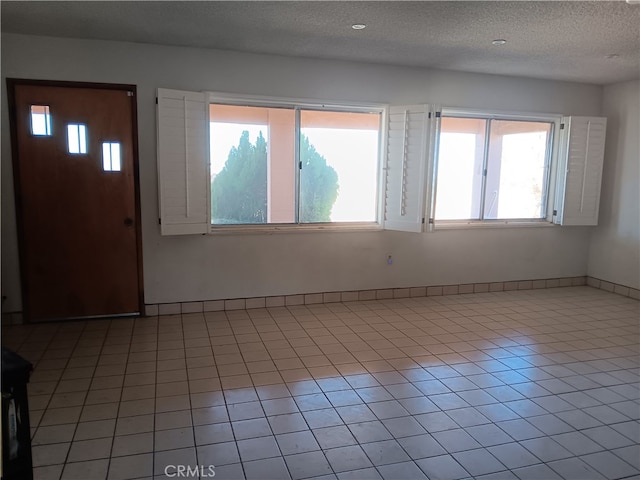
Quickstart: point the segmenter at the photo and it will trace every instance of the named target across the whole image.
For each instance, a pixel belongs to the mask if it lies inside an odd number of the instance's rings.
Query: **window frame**
[[[373,231],[382,230],[382,213],[384,209],[384,150],[386,143],[386,122],[388,105],[383,104],[352,102],[326,102],[318,100],[289,97],[279,97],[255,95],[238,95],[230,93],[207,91],[204,98],[209,108],[213,104],[240,106],[290,109],[295,112],[295,123],[294,132],[295,136],[294,159],[292,166],[295,172],[295,221],[291,223],[237,224],[214,224],[209,221],[208,234],[254,234],[300,232],[335,231]],[[375,113],[380,115],[378,142],[375,217],[375,221],[351,222],[330,222],[302,223],[299,219],[300,171],[296,166],[300,160],[299,144],[300,122],[300,114],[301,110],[308,110],[353,113]],[[206,166],[208,178],[211,177],[210,158]],[[210,209],[210,199],[208,199],[208,209]]]
[[[533,227],[542,226],[553,226],[554,206],[556,202],[561,146],[563,123],[563,116],[559,114],[532,113],[517,111],[508,111],[451,107],[442,107],[437,115],[436,140],[434,147],[431,180],[431,196],[428,200],[429,214],[429,230],[476,228]],[[540,218],[488,219],[463,219],[439,220],[435,219],[437,188],[439,142],[441,130],[439,121],[445,117],[451,117],[489,120],[543,122],[551,124],[551,130],[547,145],[548,151],[546,162],[543,195],[544,206],[542,210],[544,215]],[[483,181],[483,189],[485,188],[486,176]]]

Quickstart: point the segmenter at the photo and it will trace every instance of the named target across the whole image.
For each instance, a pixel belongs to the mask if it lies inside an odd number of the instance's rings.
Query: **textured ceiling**
[[[474,72],[500,74],[604,84],[638,78],[640,73],[640,5],[618,1],[488,1],[378,1],[323,1],[252,1],[203,2],[195,1],[140,1],[136,2],[100,1],[1,1],[1,27],[3,32],[69,37],[118,40],[167,45],[204,47],[240,51],[398,65],[428,67]],[[509,40],[505,46],[492,46],[491,41],[498,38]],[[360,31],[351,30],[352,23],[365,23],[367,28]]]

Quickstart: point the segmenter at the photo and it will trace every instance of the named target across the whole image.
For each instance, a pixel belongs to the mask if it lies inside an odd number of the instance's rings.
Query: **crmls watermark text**
[[[201,465],[194,466],[188,465],[167,465],[164,470],[164,474],[168,477],[185,478],[210,478],[215,476],[215,466],[211,465],[207,466]]]

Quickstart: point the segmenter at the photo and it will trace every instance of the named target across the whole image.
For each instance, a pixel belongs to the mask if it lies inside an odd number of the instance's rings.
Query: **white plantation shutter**
[[[606,129],[606,118],[596,117],[566,117],[563,121],[565,126],[563,142],[562,160],[564,164],[563,178],[560,184],[564,186],[555,222],[564,225],[597,225],[599,208]]]
[[[393,106],[389,109],[388,120],[386,161],[385,167],[386,177],[384,211],[384,229],[412,232],[423,232],[426,199],[425,195],[428,153],[430,133],[429,127],[430,123],[429,115],[430,109],[428,105],[412,105],[410,106]]]
[[[159,186],[160,226],[162,235],[199,234],[207,233],[209,228],[209,134],[208,107],[205,93],[158,89],[157,106],[157,155]]]

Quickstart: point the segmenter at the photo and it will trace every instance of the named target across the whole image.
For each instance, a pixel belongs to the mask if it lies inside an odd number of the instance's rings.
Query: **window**
[[[67,127],[68,149],[69,153],[74,154],[87,154],[86,126],[82,124],[69,124]]]
[[[32,105],[30,108],[31,133],[35,136],[52,136],[51,125],[50,107],[45,105]]]
[[[523,119],[468,117],[447,115],[444,111],[441,119],[438,145],[435,206],[435,220],[501,220],[520,219],[529,220],[542,219],[547,216],[547,197],[553,140],[554,122]]]
[[[253,106],[212,103],[209,108],[210,132],[211,221],[214,226],[241,224],[300,224],[358,222],[375,222],[377,218],[378,152],[381,113],[305,108],[294,106]]]
[[[498,114],[439,108],[433,105],[390,106],[388,113],[387,150],[385,159],[384,228],[409,232],[435,231],[440,227],[472,227],[476,225],[597,225],[606,125],[606,119],[598,117],[562,117],[558,115]]]
[[[159,206],[159,222],[162,235],[205,234],[253,227],[286,230],[315,225],[318,230],[337,225],[352,228],[379,226],[385,229],[409,232],[435,231],[440,226],[511,225],[554,223],[561,225],[597,225],[606,119],[595,117],[562,117],[558,115],[500,114],[449,109],[443,111],[434,105],[330,106],[301,101],[158,89],[157,101]],[[385,139],[381,142],[383,120]]]
[[[103,142],[102,147],[103,145],[102,153],[103,151],[103,171],[121,171],[121,148],[119,142]]]

